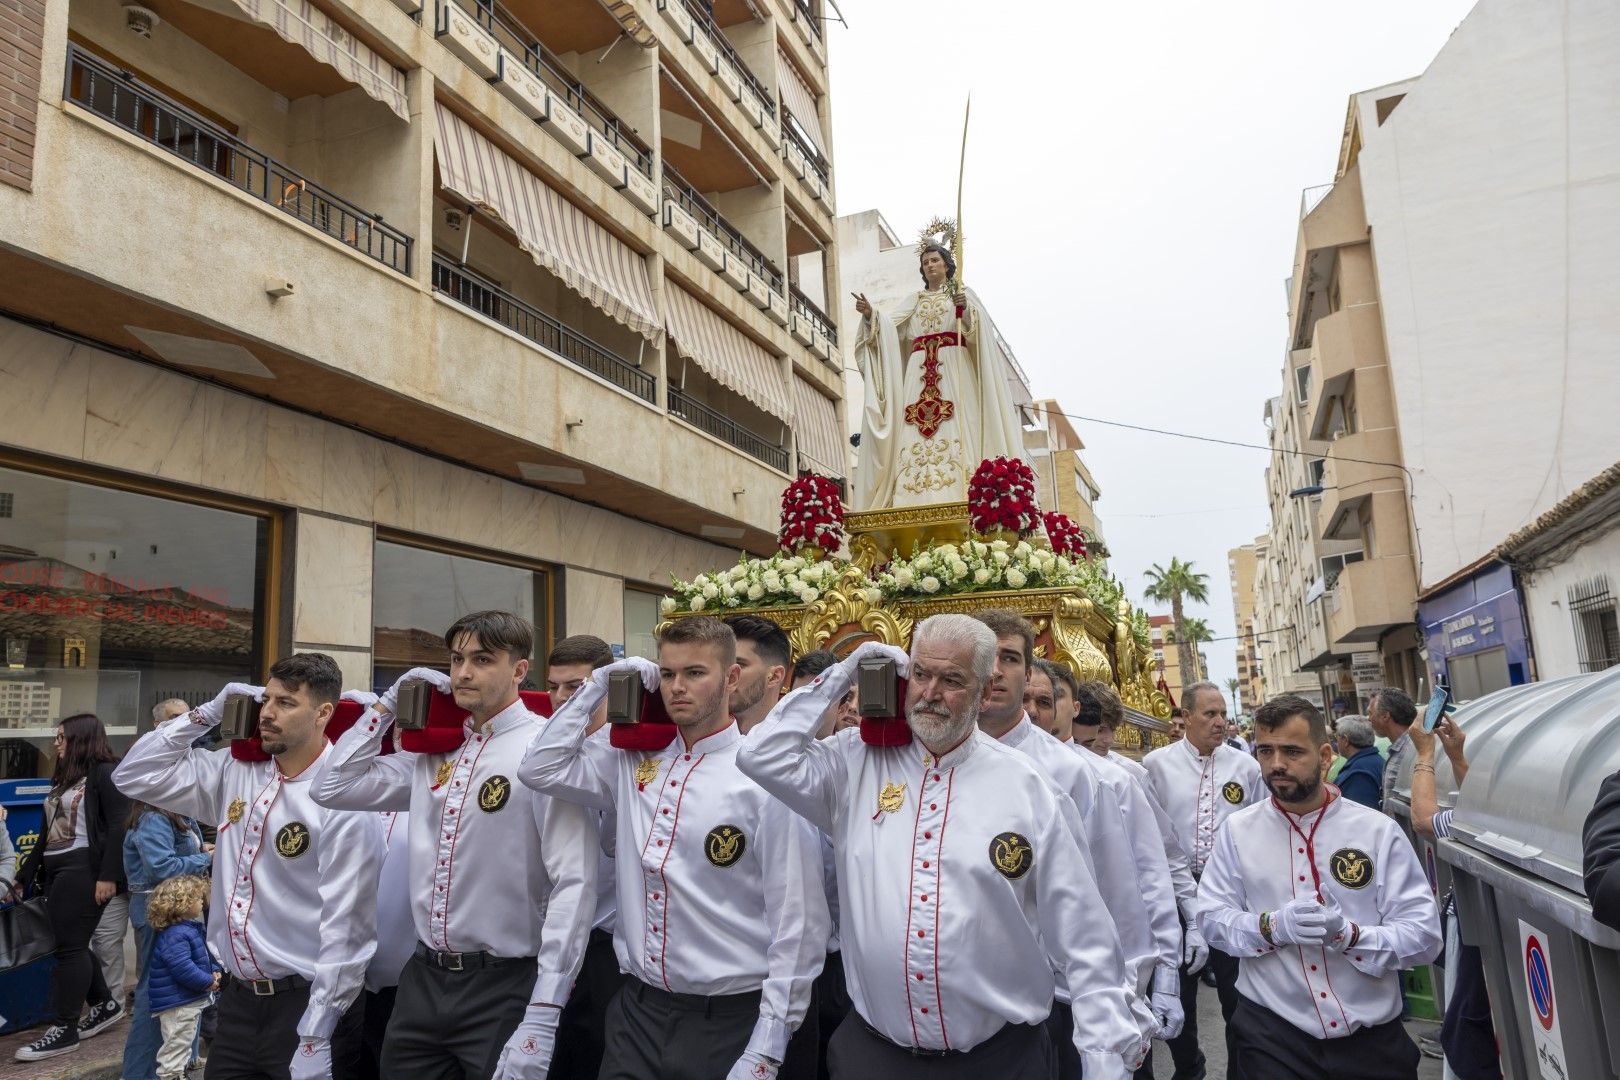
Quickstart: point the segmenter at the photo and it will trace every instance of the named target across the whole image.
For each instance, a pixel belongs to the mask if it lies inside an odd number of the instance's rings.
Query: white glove
[[[290,1080],[331,1080],[332,1074],[331,1045],[327,1038],[302,1037],[289,1066]]]
[[[1327,937],[1325,927],[1326,915],[1322,906],[1313,895],[1295,898],[1271,913],[1271,940],[1278,945],[1321,946]]]
[[[452,688],[451,680],[448,675],[435,669],[417,667],[409,670],[381,695],[379,702],[388,713],[393,714],[397,712],[397,699],[400,691],[405,683],[411,681],[425,681],[441,692],[450,693]]]
[[[341,700],[361,704],[363,708],[370,708],[378,702],[379,698],[376,694],[363,690],[346,690],[341,695]]]
[[[545,1080],[551,1064],[561,1012],[558,1006],[531,1004],[526,1007],[523,1018],[502,1049],[491,1080]]]
[[[1206,942],[1196,925],[1189,923],[1184,927],[1184,939],[1183,962],[1187,975],[1197,974],[1207,963],[1209,950]]]
[[[1151,1006],[1153,1014],[1159,1025],[1157,1037],[1164,1040],[1174,1039],[1182,1030],[1185,1018],[1180,996],[1179,974],[1175,969],[1160,966],[1155,971],[1151,996]]]
[[[897,673],[902,677],[908,676],[910,663],[909,654],[899,647],[875,641],[867,641],[862,643],[838,665],[847,679],[846,687],[855,684],[859,663],[867,657],[877,657],[894,660],[897,665]]]
[[[725,1080],[775,1080],[778,1074],[779,1063],[764,1057],[751,1050],[746,1050],[726,1075]]]
[[[194,711],[209,727],[222,723],[226,699],[233,696],[250,696],[257,700],[262,700],[265,688],[246,683],[230,682],[220,691],[213,700],[198,707]]]
[[[1322,905],[1323,916],[1324,942],[1330,947],[1342,951],[1347,947],[1350,934],[1350,922],[1343,914],[1332,894],[1327,894]]]
[[[646,691],[655,693],[660,687],[660,670],[657,664],[643,657],[625,657],[593,671],[587,685],[596,686],[605,694],[610,674],[631,670],[638,674]]]

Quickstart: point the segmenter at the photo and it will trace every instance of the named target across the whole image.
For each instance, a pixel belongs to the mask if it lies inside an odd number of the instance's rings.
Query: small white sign
[[[1560,1007],[1556,997],[1550,948],[1546,934],[1520,919],[1520,972],[1524,981],[1530,1024],[1536,1050],[1536,1064],[1542,1080],[1571,1080],[1561,1036]]]

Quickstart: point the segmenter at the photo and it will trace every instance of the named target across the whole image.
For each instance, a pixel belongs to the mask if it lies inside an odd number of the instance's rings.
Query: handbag
[[[55,946],[55,937],[50,922],[46,896],[37,896],[30,899],[0,907],[0,974],[25,966],[53,953]]]

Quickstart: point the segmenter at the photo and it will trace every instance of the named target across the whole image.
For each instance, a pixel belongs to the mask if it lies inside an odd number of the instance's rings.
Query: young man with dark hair
[[[375,887],[382,858],[381,832],[374,815],[342,813],[316,804],[310,786],[332,756],[324,732],[342,691],[340,670],[325,653],[297,653],[274,663],[265,687],[229,683],[213,700],[141,737],[115,772],[114,781],[129,797],[218,826],[207,936],[227,975],[220,996],[217,1032],[209,1053],[210,1080],[341,1080],[355,1076],[362,1050],[360,993],[367,965],[376,947]],[[259,740],[270,761],[249,761],[191,746],[198,736],[222,721],[226,700],[237,694],[260,699]]]
[[[509,612],[482,611],[459,618],[444,635],[451,673],[416,667],[400,678],[337,743],[315,793],[321,804],[349,810],[410,810],[408,842],[412,916],[418,942],[401,978],[383,1050],[381,1073],[387,1077],[493,1076],[495,1080],[543,1080],[553,1055],[560,1016],[580,963],[594,910],[597,840],[596,818],[578,807],[539,796],[514,782],[520,757],[542,720],[527,710],[518,693],[528,674],[533,632],[526,620]],[[427,681],[467,712],[461,746],[447,752],[379,754],[405,683]]]
[[[807,1017],[812,982],[823,963],[830,927],[815,831],[738,770],[735,757],[742,738],[729,705],[740,675],[733,629],[711,616],[692,616],[674,621],[658,635],[658,664],[632,657],[598,670],[533,740],[516,774],[525,786],[605,812],[616,812],[618,931],[614,942],[620,965],[631,976],[608,1010],[602,1080],[673,1080],[680,1079],[774,1080],[783,1064],[790,1037]],[[585,734],[589,716],[606,695],[609,677],[619,671],[634,672],[648,692],[659,693],[678,735],[663,750],[620,750]]]
[[[1169,819],[1180,847],[1189,855],[1193,877],[1200,876],[1224,821],[1233,813],[1264,798],[1264,790],[1255,758],[1226,744],[1226,697],[1214,683],[1205,681],[1186,687],[1182,702],[1188,721],[1186,738],[1149,752],[1142,761],[1153,793]],[[1196,1007],[1199,970],[1206,961],[1214,976],[1230,1043],[1230,1019],[1238,1001],[1235,986],[1238,958],[1212,946],[1204,952],[1195,915],[1184,902],[1182,915],[1187,924],[1181,990],[1189,1018],[1180,1038],[1169,1041],[1178,1076],[1198,1075],[1203,1070],[1204,1056],[1198,1040]]]
[[[744,735],[765,717],[779,700],[791,665],[790,647],[785,632],[775,623],[761,616],[743,615],[724,619],[736,637],[736,660],[739,670],[737,689],[731,698],[730,707],[738,723],[739,731]]]
[[[1038,657],[1034,663],[1034,667],[1045,674],[1050,685],[1052,703],[1050,716],[1042,725],[1062,743],[1071,743],[1073,738],[1073,725],[1076,709],[1076,696],[1078,681],[1069,666]]]
[[[1385,807],[1404,758],[1411,753],[1411,740],[1408,734],[1411,725],[1416,717],[1416,707],[1409,695],[1397,688],[1383,688],[1375,693],[1369,705],[1368,717],[1377,735],[1391,740],[1383,771],[1379,805]]]
[[[614,953],[613,937],[617,916],[611,823],[599,816],[599,827],[606,829],[597,853],[596,907],[584,957],[561,1020],[549,1080],[596,1080],[605,1048],[605,1019],[607,1007],[625,980]],[[604,639],[591,635],[573,635],[556,642],[547,658],[546,681],[554,713],[585,685],[594,671],[613,662],[612,649]],[[595,737],[607,721],[605,704],[593,712],[586,731]]]
[[[1322,713],[1303,698],[1285,694],[1256,711],[1256,756],[1272,798],[1237,811],[1219,832],[1200,884],[1200,925],[1212,945],[1245,959],[1236,980],[1238,1003],[1228,1025],[1231,1061],[1238,1075],[1289,1080],[1330,1076],[1347,1080],[1409,1080],[1416,1077],[1420,1054],[1401,1024],[1400,970],[1430,962],[1442,947],[1438,911],[1411,843],[1389,818],[1342,797],[1321,778],[1333,755]]]

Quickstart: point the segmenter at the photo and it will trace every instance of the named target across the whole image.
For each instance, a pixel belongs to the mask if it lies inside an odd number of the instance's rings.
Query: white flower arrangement
[[[801,556],[779,553],[764,560],[743,556],[734,567],[700,575],[688,581],[672,580],[673,595],[664,599],[660,608],[666,616],[679,612],[724,612],[733,609],[808,604],[812,603],[837,581],[846,565],[826,560],[811,561]],[[869,579],[863,586],[871,603],[881,602],[882,595]]]
[[[1022,540],[1012,543],[999,539],[987,542],[978,540],[933,545],[906,558],[897,557],[877,574],[876,583],[885,596],[898,599],[980,592],[1084,586],[1097,604],[1116,601],[1121,592],[1118,584],[1088,563],[1057,554]]]

